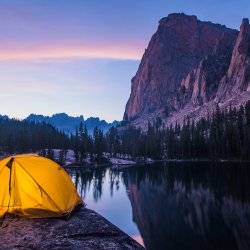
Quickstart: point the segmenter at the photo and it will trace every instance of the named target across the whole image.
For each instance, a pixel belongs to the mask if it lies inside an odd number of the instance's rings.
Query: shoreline
[[[64,166],[64,168],[77,168],[94,169],[110,167],[113,168],[119,168],[136,166],[147,165],[149,166],[152,165],[159,163],[208,163],[234,163],[245,164],[250,163],[250,161],[244,160],[230,159],[232,160],[218,159],[167,159],[163,160],[153,160],[150,162],[144,161],[146,162],[140,161],[127,164],[126,163],[122,164],[105,163],[97,164],[84,164],[80,165],[79,163],[74,163]]]

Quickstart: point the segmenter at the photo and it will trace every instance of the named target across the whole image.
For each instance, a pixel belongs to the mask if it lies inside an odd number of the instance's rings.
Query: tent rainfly
[[[70,177],[63,168],[56,163],[46,158],[35,155],[16,155],[4,159],[0,161],[0,218],[8,213],[33,218],[43,218],[64,216],[72,212],[75,207],[83,203],[75,188],[73,183]]]

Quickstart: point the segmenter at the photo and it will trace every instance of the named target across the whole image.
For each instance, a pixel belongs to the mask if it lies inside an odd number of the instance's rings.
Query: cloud
[[[105,46],[99,46],[101,45],[93,47],[76,47],[72,46],[72,47],[68,46],[62,47],[57,46],[45,47],[37,47],[29,49],[0,49],[0,61],[22,61],[37,60],[60,59],[74,59],[78,58],[97,59],[108,59],[131,60],[140,60],[142,52],[134,48],[129,47],[125,46],[111,46],[113,45]]]

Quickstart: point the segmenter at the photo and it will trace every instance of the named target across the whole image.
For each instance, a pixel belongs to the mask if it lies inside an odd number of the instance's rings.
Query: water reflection
[[[249,187],[250,171],[246,166],[223,164],[218,165],[204,164],[192,164],[174,164],[163,166],[134,167],[121,170],[103,169],[84,172],[78,171],[71,172],[72,177],[82,197],[92,196],[96,204],[105,205],[105,199],[114,210],[108,209],[103,215],[111,220],[116,212],[115,208],[129,206],[133,214],[126,215],[127,209],[116,215],[117,221],[111,221],[121,228],[120,221],[127,221],[126,226],[122,229],[139,240],[141,235],[147,249],[168,249],[172,250],[187,249],[250,249],[250,191]],[[132,227],[134,222],[139,230],[140,236]],[[122,195],[123,190],[126,195]]]
[[[101,170],[85,171],[80,169],[70,169],[70,173],[73,181],[81,197],[85,197],[87,192],[89,192],[91,185],[93,186],[93,195],[94,199],[96,202],[101,198],[103,190],[103,184],[106,170],[105,169]]]

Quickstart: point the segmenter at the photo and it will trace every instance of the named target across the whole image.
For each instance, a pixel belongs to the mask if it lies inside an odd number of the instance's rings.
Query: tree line
[[[0,117],[0,151],[8,154],[19,153],[36,152],[40,151],[42,155],[46,156],[53,159],[54,155],[53,149],[59,149],[63,150],[59,154],[59,159],[64,160],[67,149],[73,149],[76,161],[82,163],[87,157],[92,161],[106,161],[105,155],[116,157],[135,157],[143,159],[149,157],[155,159],[231,159],[250,160],[250,100],[245,106],[238,109],[230,108],[226,111],[221,111],[218,107],[211,117],[202,119],[195,123],[187,119],[183,126],[177,125],[165,128],[161,119],[157,119],[154,124],[149,123],[147,131],[142,131],[141,129],[130,126],[112,127],[105,135],[101,129],[95,128],[92,135],[89,134],[86,127],[82,122],[73,135],[69,136],[57,130],[51,125],[44,123],[37,123],[17,120],[4,117]]]
[[[17,120],[15,119],[10,119],[6,117],[0,117],[0,152],[7,154],[21,153],[36,152],[43,149],[64,148],[69,148],[71,143],[69,137],[64,134],[65,133],[60,132],[50,125],[45,123],[37,123]]]
[[[148,123],[148,128],[146,132],[134,127],[130,126],[126,128],[111,128],[105,136],[100,129],[95,128],[93,137],[88,136],[87,130],[81,126],[74,138],[74,149],[80,160],[86,156],[86,152],[90,152],[100,158],[102,157],[104,152],[108,152],[112,156],[127,155],[133,157],[149,157],[155,159],[231,159],[250,160],[250,102],[248,102],[245,107],[235,108],[230,108],[225,111],[221,111],[218,107],[211,117],[207,118],[203,118],[196,123],[192,122],[187,119],[185,123],[181,126],[177,124],[164,129],[163,122],[159,119],[153,124]]]
[[[104,152],[107,152],[107,136],[105,135],[104,134],[102,130],[97,127],[94,128],[92,137],[89,133],[85,125],[81,122],[79,128],[76,129],[75,135],[71,135],[71,142],[72,148],[74,151],[76,162],[78,162],[82,163],[85,158],[89,157],[91,161],[105,161],[105,159],[103,156]]]
[[[212,116],[212,117],[202,119],[197,123],[186,121],[183,126],[178,125],[172,126],[166,129],[161,129],[161,123],[160,121],[154,125],[149,124],[147,134],[143,133],[134,129],[130,129],[128,133],[133,141],[126,149],[133,155],[143,155],[155,158],[184,159],[198,159],[202,158],[217,159],[235,159],[250,160],[250,102],[248,102],[246,106],[239,109],[235,109],[230,108],[226,111],[221,111],[218,107]]]

